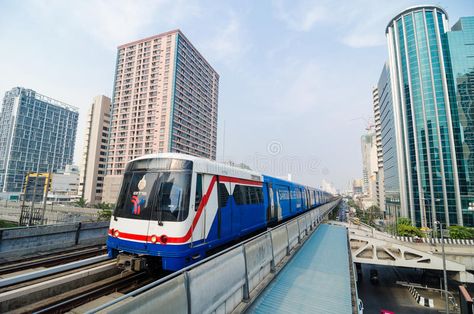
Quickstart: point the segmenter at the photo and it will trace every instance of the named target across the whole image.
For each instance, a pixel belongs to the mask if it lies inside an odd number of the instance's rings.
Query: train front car
[[[168,153],[144,156],[129,162],[126,169],[120,194],[111,221],[107,243],[109,256],[117,259],[117,263],[128,269],[139,270],[148,267],[175,271],[187,266],[205,257],[218,247],[253,231],[266,226],[266,214],[262,189],[261,175],[220,164],[209,160],[180,154]]]
[[[189,239],[187,232],[195,212],[190,210],[191,183],[193,178],[193,161],[184,159],[168,157],[158,158],[145,156],[128,163],[124,175],[121,189],[111,221],[107,243],[109,256],[118,258],[118,264],[136,270],[144,268],[146,263],[162,264],[181,268],[180,261],[182,247]],[[146,260],[143,256],[157,257]],[[169,256],[167,260],[162,260],[161,256]]]

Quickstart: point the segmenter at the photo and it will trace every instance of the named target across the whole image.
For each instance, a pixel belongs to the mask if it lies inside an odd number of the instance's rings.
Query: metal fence
[[[22,205],[22,202],[0,201],[0,219],[15,222],[25,226],[28,225],[53,224],[70,223],[83,222],[98,221],[100,218],[98,213],[100,210],[96,208],[84,208],[60,204],[49,204],[45,207],[38,205],[31,211],[31,204]]]
[[[268,231],[193,265],[125,295],[88,312],[89,313],[198,313],[229,313],[235,310],[245,302],[255,296],[262,282],[268,278],[270,273],[280,268],[282,262],[298,244],[305,240],[315,229],[330,210],[337,206],[340,200],[336,200],[308,212],[293,219],[286,223]]]

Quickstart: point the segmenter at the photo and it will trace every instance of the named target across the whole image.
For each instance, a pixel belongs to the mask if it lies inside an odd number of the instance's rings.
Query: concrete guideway
[[[93,264],[77,269],[71,270],[64,274],[54,275],[34,280],[30,283],[20,284],[12,289],[0,293],[0,312],[4,313],[9,311],[26,312],[32,311],[22,309],[39,302],[43,302],[57,295],[103,279],[109,278],[120,273],[116,267],[114,261],[103,261],[98,263]]]
[[[366,226],[348,223],[332,222],[335,224],[348,227],[351,250],[354,262],[359,263],[426,269],[443,270],[443,260],[441,256],[441,249],[436,246],[438,244],[409,242],[401,241],[390,235]],[[469,262],[474,260],[474,248],[470,246],[445,244],[446,252],[446,270],[456,272],[455,279],[461,282],[474,282],[474,275],[467,271],[474,270],[474,263]]]
[[[101,262],[109,259],[108,255],[102,255],[100,256],[94,257],[53,267],[48,268],[34,272],[20,275],[13,277],[2,279],[0,279],[0,287],[4,287],[39,278],[59,273],[89,265]]]
[[[267,313],[349,313],[353,312],[353,306],[356,300],[352,293],[356,289],[354,284],[351,280],[351,272],[352,264],[350,258],[347,237],[347,230],[340,226],[322,224],[275,278],[265,289],[246,312],[250,314]],[[332,289],[327,289],[329,281]]]
[[[281,269],[283,266],[316,229],[327,214],[339,204],[339,199],[309,211],[277,227],[268,230],[253,238],[238,244],[217,254],[125,295],[91,310],[86,313],[153,313],[158,309],[162,313],[207,313],[216,312],[220,313],[241,312],[247,308],[251,301],[255,299],[263,289]]]

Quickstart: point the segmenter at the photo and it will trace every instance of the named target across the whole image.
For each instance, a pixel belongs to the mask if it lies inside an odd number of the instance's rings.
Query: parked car
[[[364,307],[363,303],[361,299],[358,299],[358,314],[363,314],[364,308]]]

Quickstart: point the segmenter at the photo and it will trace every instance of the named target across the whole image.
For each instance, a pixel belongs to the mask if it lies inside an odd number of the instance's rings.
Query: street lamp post
[[[429,214],[429,219],[425,222],[427,227],[428,225],[428,221],[429,221],[431,226],[432,232],[432,236],[437,234],[436,214],[436,211],[433,207],[432,209],[431,198],[421,198],[423,201],[424,212]],[[435,201],[434,205],[436,208],[436,203],[441,201],[441,199],[437,198],[433,200]],[[426,211],[426,201],[428,201],[428,205],[430,208],[430,210]],[[426,215],[425,218],[426,220]]]
[[[435,224],[440,226],[441,236],[442,251],[443,267],[444,287],[445,293],[446,313],[450,314],[449,313],[449,306],[448,287],[447,278],[446,263],[445,250],[444,241],[444,237],[442,223],[438,221],[435,221]]]

